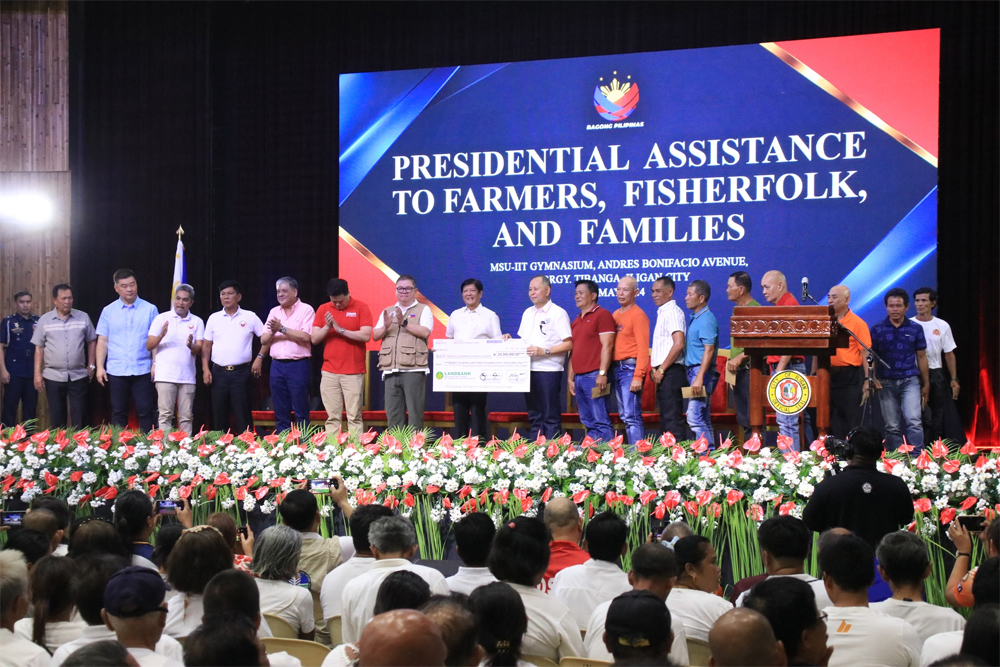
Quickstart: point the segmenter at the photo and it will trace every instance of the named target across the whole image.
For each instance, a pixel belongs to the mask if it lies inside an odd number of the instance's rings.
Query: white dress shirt
[[[585,645],[586,657],[595,660],[613,662],[614,658],[607,650],[603,640],[605,629],[607,614],[612,601],[606,601],[596,607],[589,620],[586,628]],[[677,665],[689,665],[690,661],[686,636],[683,624],[672,615],[671,622],[671,630],[674,635],[669,654],[669,658]]]
[[[203,320],[199,317],[190,313],[182,319],[173,309],[156,316],[150,326],[149,335],[159,336],[164,323],[168,323],[168,330],[156,348],[154,362],[155,366],[154,381],[181,384],[196,384],[196,359],[187,343],[189,336],[193,336],[192,345],[204,339],[205,327]]]
[[[768,579],[780,577],[792,577],[808,583],[814,592],[817,610],[821,610],[833,604],[826,591],[823,581],[805,573],[800,574],[782,575],[770,575]],[[740,594],[736,601],[735,606],[740,607],[744,606],[747,597],[753,588]]]
[[[5,628],[0,628],[0,667],[45,667],[49,662],[49,654],[45,649],[13,633]]]
[[[315,631],[315,621],[312,598],[308,590],[300,586],[283,581],[279,581],[256,578],[255,581],[258,587],[260,598],[259,606],[261,614],[270,614],[278,617],[287,622],[300,633],[307,633]]]
[[[963,631],[967,620],[960,614],[951,608],[934,605],[920,600],[911,601],[891,599],[869,604],[870,609],[901,619],[911,624],[918,634],[921,644],[935,634],[951,631]]]
[[[654,368],[663,364],[674,344],[672,334],[677,331],[686,332],[686,322],[684,314],[673,299],[657,308],[657,315],[651,344],[652,348],[651,357],[651,363]],[[684,352],[683,348],[675,363],[683,363]]]
[[[265,326],[254,312],[239,308],[231,317],[224,309],[211,315],[205,327],[204,340],[212,342],[211,361],[221,366],[246,364],[251,361],[252,353],[251,343],[254,336],[261,337]]]
[[[572,337],[572,329],[569,317],[565,310],[550,300],[540,308],[532,306],[524,311],[518,331],[518,337],[527,341],[529,346],[535,346],[545,349],[553,347]],[[531,371],[563,371],[565,363],[565,353],[561,354],[533,356],[531,360]]]
[[[558,572],[553,579],[548,593],[562,601],[572,611],[580,630],[585,630],[595,608],[603,602],[609,602],[619,595],[632,589],[626,573],[622,571],[618,565],[605,561],[591,559],[582,564],[571,566]]]
[[[951,631],[934,635],[927,639],[923,644],[919,663],[921,667],[927,667],[940,659],[960,653],[964,637],[964,631]]]
[[[324,619],[342,615],[342,599],[343,591],[347,583],[368,572],[376,560],[372,557],[354,556],[327,574],[323,581],[320,594],[320,598]]]
[[[829,667],[916,667],[920,658],[921,643],[913,626],[902,620],[865,607],[831,607],[822,610],[827,614],[828,645],[835,648],[829,662]]]
[[[56,651],[48,663],[48,667],[60,667],[67,657],[76,650],[97,641],[112,640],[117,640],[116,633],[103,625],[86,626],[78,639],[65,644]],[[179,662],[183,662],[183,650],[181,644],[170,636],[163,634],[155,646],[155,652]]]
[[[54,652],[63,645],[81,637],[83,631],[88,625],[82,620],[78,618],[75,620],[46,623],[45,632],[45,648],[50,652]],[[16,622],[14,626],[14,632],[28,641],[32,641],[34,623],[33,619],[25,617]]]
[[[543,656],[558,663],[564,656],[586,657],[579,628],[572,614],[565,604],[551,596],[533,587],[510,583],[521,597],[528,619],[527,629],[523,638],[521,650],[522,655]]]
[[[461,566],[456,574],[446,579],[446,582],[451,592],[455,592],[470,595],[476,588],[498,581],[487,567],[469,567]]]
[[[666,603],[672,615],[672,627],[682,623],[687,637],[708,643],[708,633],[718,618],[733,608],[729,602],[718,596],[698,590],[675,588],[671,590]]]
[[[446,330],[446,337],[450,339],[462,340],[483,339],[497,339],[502,338],[501,328],[499,318],[495,312],[480,304],[474,311],[467,306],[456,310],[451,313]]]
[[[409,570],[420,576],[429,584],[432,594],[449,595],[450,591],[442,574],[435,569],[413,564],[408,560],[397,558],[387,558],[375,562],[366,573],[349,582],[344,588],[342,596],[342,641],[346,643],[355,643],[359,640],[364,627],[373,618],[376,598],[380,585],[391,573],[402,570]]]

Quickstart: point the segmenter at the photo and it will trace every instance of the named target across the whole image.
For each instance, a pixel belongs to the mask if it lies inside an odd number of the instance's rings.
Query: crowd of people
[[[135,273],[123,268],[112,276],[118,298],[103,309],[95,328],[87,314],[73,308],[73,288],[63,283],[52,288],[53,310],[39,317],[31,315],[33,296],[24,291],[13,295],[18,310],[0,324],[1,374],[5,390],[1,423],[12,426],[20,403],[24,420],[34,418],[38,390],[47,392],[51,426],[82,426],[83,402],[89,380],[110,386],[111,424],[125,426],[133,402],[141,430],[193,431],[193,406],[199,359],[204,383],[211,386],[212,429],[242,431],[252,426],[250,381],[262,374],[264,359],[270,358],[270,393],[278,432],[308,416],[312,346],[324,346],[320,392],[331,436],[341,432],[344,413],[349,433],[360,435],[368,342],[377,340],[388,426],[423,427],[434,318],[430,306],[419,300],[416,279],[406,274],[395,280],[395,303],[373,316],[369,306],[352,297],[346,280],[332,279],[327,286],[328,302],[315,309],[298,298],[298,283],[288,276],[276,280],[276,304],[264,319],[240,307],[241,287],[235,280],[223,281],[217,290],[222,308],[204,321],[190,312],[196,292],[190,284],[177,285],[171,310],[161,313],[139,296]],[[721,379],[715,359],[720,346],[718,321],[709,306],[712,289],[703,279],[690,281],[683,298],[688,314],[676,303],[674,281],[666,275],[653,282],[650,293],[656,309],[654,324],[636,301],[641,291],[633,276],[622,277],[617,287],[618,308],[612,313],[598,305],[599,286],[591,280],[577,280],[573,296],[578,313],[574,318],[553,301],[550,278],[538,274],[529,283],[530,306],[524,312],[515,335],[526,342],[531,365],[530,390],[524,397],[530,422],[529,437],[553,437],[561,428],[560,392],[563,381],[577,402],[581,422],[595,442],[613,438],[610,397],[612,389],[629,444],[643,439],[642,395],[648,377],[655,389],[661,429],[681,439],[702,437],[715,446],[709,402]],[[886,319],[869,326],[850,310],[851,289],[838,284],[826,296],[841,325],[855,335],[831,360],[831,433],[840,439],[862,422],[862,407],[871,386],[876,390],[890,449],[906,441],[917,449],[942,435],[946,406],[959,395],[954,338],[947,323],[933,315],[938,294],[925,286],[914,291],[915,317],[906,318],[910,296],[898,287],[885,293]],[[483,284],[470,278],[460,285],[464,306],[451,313],[445,336],[457,339],[507,339],[497,314],[482,304]],[[452,395],[456,435],[487,434],[486,392],[458,392]],[[749,430],[749,356],[732,344],[726,367],[731,373],[738,422]],[[765,301],[776,306],[798,306],[781,271],[767,271],[759,283]],[[734,306],[757,306],[751,276],[739,270],[729,277],[725,293]],[[770,373],[792,370],[808,373],[804,356],[768,356]],[[800,447],[799,416],[777,414],[778,428],[796,450]],[[881,360],[870,367],[865,346],[870,346]]]
[[[955,521],[947,533],[958,551],[944,595],[953,608],[928,603],[924,581],[933,573],[928,542],[904,528],[914,513],[903,511],[896,477],[874,470],[883,446],[879,434],[868,429],[851,436],[852,456],[845,471],[819,484],[801,518],[782,514],[763,519],[756,533],[764,574],[724,585],[717,545],[681,520],[669,523],[631,551],[626,521],[611,511],[587,517],[570,497],[553,497],[537,517],[468,513],[451,526],[456,554],[463,564],[447,578],[435,562],[416,563],[418,534],[408,518],[383,505],[351,506],[345,486],[336,479],[329,493],[349,529],[349,536],[322,537],[320,504],[305,483],[284,495],[277,506],[280,522],[255,534],[222,512],[195,526],[189,504],[167,513],[140,490],[117,495],[112,514],[74,517],[65,502],[52,496],[36,496],[20,527],[9,532],[0,558],[0,665],[15,667],[94,665],[298,665],[294,652],[269,637],[294,637],[325,652],[323,667],[410,665],[550,666],[567,657],[625,665],[827,665],[837,666],[1000,665],[1000,521],[989,522],[977,536]],[[816,577],[806,571],[817,532]]]

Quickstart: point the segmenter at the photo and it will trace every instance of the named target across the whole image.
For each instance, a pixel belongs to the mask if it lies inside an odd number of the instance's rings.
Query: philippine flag
[[[182,240],[178,237],[175,255],[175,261],[173,273],[171,296],[171,305],[173,302],[177,287],[181,284],[186,282],[186,273],[185,250]]]

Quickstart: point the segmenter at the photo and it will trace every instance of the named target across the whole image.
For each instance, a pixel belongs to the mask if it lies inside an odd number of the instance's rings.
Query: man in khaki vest
[[[385,406],[389,428],[409,425],[419,431],[423,429],[426,392],[426,376],[429,372],[429,355],[427,343],[433,328],[433,315],[430,308],[418,302],[416,283],[412,276],[402,275],[396,280],[396,297],[398,303],[382,311],[373,331],[373,340],[382,341],[379,356],[379,367],[382,371],[385,388]]]

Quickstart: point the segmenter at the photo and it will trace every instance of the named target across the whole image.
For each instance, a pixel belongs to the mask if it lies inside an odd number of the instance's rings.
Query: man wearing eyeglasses
[[[382,311],[372,334],[373,340],[382,341],[379,356],[379,367],[382,371],[385,388],[385,406],[389,428],[409,425],[418,431],[423,430],[426,395],[426,376],[429,372],[428,340],[433,328],[433,315],[429,307],[417,301],[416,279],[409,275],[401,275],[396,282],[396,292],[397,304]]]

